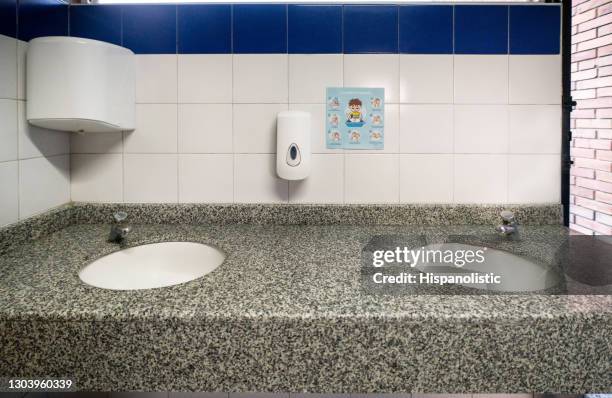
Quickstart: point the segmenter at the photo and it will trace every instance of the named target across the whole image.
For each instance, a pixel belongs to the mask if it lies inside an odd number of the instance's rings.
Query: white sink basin
[[[118,251],[98,259],[88,265],[79,272],[80,279],[87,284],[101,288],[116,290],[135,290],[156,288],[181,284],[201,277],[211,272],[221,265],[226,257],[223,252],[213,247],[199,243],[187,242],[165,242],[138,246]]]
[[[478,284],[460,283],[460,285],[468,287],[491,291],[508,292],[527,292],[543,290],[558,285],[561,280],[559,275],[548,267],[520,256],[507,252],[490,248],[486,248],[484,252],[484,262],[480,263],[474,262],[459,268],[443,263],[430,262],[415,266],[421,272],[452,274],[468,274],[472,273],[483,274],[492,273],[500,276],[500,284]],[[427,250],[450,250],[454,252],[465,250],[475,251],[484,249],[482,247],[456,243],[446,243],[444,244],[434,244],[423,247]]]

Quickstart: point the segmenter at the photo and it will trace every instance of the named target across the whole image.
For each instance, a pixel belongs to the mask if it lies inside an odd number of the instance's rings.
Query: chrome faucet
[[[128,214],[125,212],[117,212],[113,215],[115,222],[111,227],[109,238],[109,242],[121,243],[131,231],[132,227],[125,222],[127,218]]]
[[[507,210],[503,210],[500,215],[502,219],[502,223],[496,227],[496,231],[506,236],[512,235],[518,233],[518,225],[515,219],[514,213]]]

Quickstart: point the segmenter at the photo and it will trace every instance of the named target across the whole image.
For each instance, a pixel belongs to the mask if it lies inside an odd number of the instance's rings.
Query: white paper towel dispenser
[[[72,37],[40,37],[30,41],[26,57],[27,119],[33,125],[56,130],[83,132],[106,132],[135,129],[135,58],[133,52],[123,47],[95,40]]]
[[[278,177],[288,180],[299,180],[304,179],[310,174],[311,162],[311,139],[310,135],[311,127],[311,118],[309,113],[300,111],[282,111],[277,116],[277,158],[276,163]]]

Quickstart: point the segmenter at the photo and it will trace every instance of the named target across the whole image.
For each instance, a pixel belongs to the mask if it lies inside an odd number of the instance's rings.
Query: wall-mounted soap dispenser
[[[40,37],[30,41],[27,53],[26,78],[27,100],[27,118],[30,124],[50,129],[79,132],[109,132],[135,129],[135,57],[131,50],[101,41],[72,37]]]
[[[283,111],[278,114],[277,119],[277,173],[279,177],[288,180],[299,180],[304,179],[310,174],[311,160],[310,113],[299,111]]]

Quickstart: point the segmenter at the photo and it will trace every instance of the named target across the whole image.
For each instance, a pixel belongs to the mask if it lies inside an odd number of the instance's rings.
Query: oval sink
[[[138,246],[121,250],[100,258],[88,265],[79,272],[80,279],[87,284],[96,287],[115,290],[135,290],[156,288],[181,284],[201,277],[211,272],[223,263],[226,256],[223,252],[216,248],[204,244],[189,242],[163,242]]]
[[[449,275],[477,273],[482,275],[490,273],[500,276],[500,284],[478,284],[460,283],[460,285],[467,287],[490,291],[509,292],[528,292],[544,290],[558,285],[561,280],[560,276],[549,267],[520,256],[501,250],[487,248],[484,252],[484,263],[473,262],[462,267],[450,266],[446,263],[434,262],[425,263],[415,266],[420,272],[439,273]],[[444,244],[432,244],[424,247],[425,250],[449,250],[454,252],[468,250],[473,251],[482,250],[483,247],[457,243],[446,243]]]

